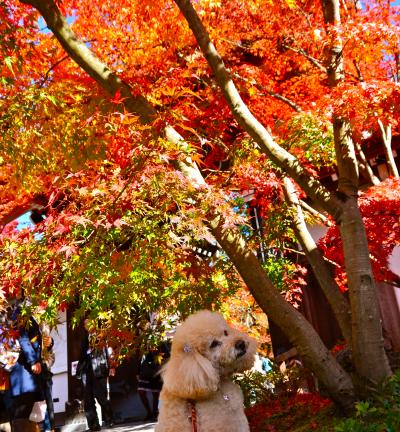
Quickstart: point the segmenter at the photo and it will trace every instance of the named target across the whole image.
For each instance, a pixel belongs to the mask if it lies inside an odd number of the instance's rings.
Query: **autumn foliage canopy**
[[[86,310],[108,322],[117,336],[134,339],[146,313],[156,310],[163,318],[202,307],[223,307],[229,314],[228,298],[248,282],[228,250],[210,257],[198,250],[217,245],[214,227],[210,221],[214,214],[223,217],[219,230],[240,230],[250,252],[259,251],[260,242],[266,252],[262,266],[275,285],[296,307],[300,304],[306,264],[298,252],[293,203],[286,196],[283,179],[287,174],[280,164],[280,155],[268,155],[238,119],[234,104],[227,104],[228,87],[224,88],[202,47],[181,11],[188,1],[151,0],[110,2],[95,0],[30,1],[4,0],[0,6],[0,152],[0,217],[3,228],[0,238],[1,299],[24,292],[36,304],[46,304],[48,318],[56,316],[58,309],[74,303],[78,320]],[[303,172],[292,170],[296,198],[318,210],[305,212],[308,224],[328,224],[329,230],[318,246],[322,254],[334,267],[337,290],[349,290],[339,229],[340,219],[317,204],[320,190],[313,195],[301,182],[312,178],[333,191],[331,175],[338,172],[339,161],[335,118],[346,118],[355,144],[354,159],[359,166],[359,204],[368,237],[374,278],[397,285],[399,277],[388,268],[388,258],[400,240],[400,183],[396,175],[368,190],[374,179],[362,156],[381,146],[381,132],[390,130],[397,136],[400,104],[399,71],[399,9],[382,1],[367,1],[361,9],[355,1],[341,1],[342,17],[340,27],[328,22],[320,2],[305,0],[272,1],[268,0],[199,0],[192,3],[243,101],[278,146],[297,158]],[[343,78],[332,85],[330,57],[339,39],[343,50]],[[38,218],[35,229],[17,230],[14,218],[31,209]],[[230,308],[233,315],[262,319],[243,291],[243,308]],[[262,230],[254,229],[249,218],[255,207],[264,220]],[[183,168],[197,166],[202,180],[193,181]],[[63,25],[75,33],[62,42]],[[180,139],[171,139],[164,131],[172,127]],[[348,194],[345,180],[338,190]],[[85,48],[93,57],[79,55]],[[78,40],[81,46],[68,49]]]

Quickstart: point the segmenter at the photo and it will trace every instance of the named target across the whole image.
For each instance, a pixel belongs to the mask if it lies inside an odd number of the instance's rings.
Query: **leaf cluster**
[[[400,374],[398,370],[383,386],[375,399],[358,402],[355,407],[355,413],[354,417],[346,419],[335,426],[335,432],[394,432],[400,429]]]

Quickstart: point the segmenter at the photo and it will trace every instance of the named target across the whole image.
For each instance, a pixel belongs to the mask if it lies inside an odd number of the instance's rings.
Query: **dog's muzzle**
[[[235,344],[235,348],[237,355],[236,353],[236,358],[239,358],[246,354],[247,349],[247,345],[245,341],[241,339],[242,340],[238,340]]]

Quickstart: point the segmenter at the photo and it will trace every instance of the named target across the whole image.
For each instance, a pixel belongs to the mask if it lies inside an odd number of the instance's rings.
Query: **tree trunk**
[[[337,200],[303,169],[295,158],[276,144],[271,136],[252,114],[242,100],[222,60],[189,0],[175,0],[188,23],[214,74],[216,79],[235,118],[269,157],[298,183],[309,196],[315,200],[334,217],[336,221],[346,227],[355,219],[349,219],[349,214],[342,215],[343,206],[340,198],[358,194],[358,168],[348,120],[334,116],[334,138],[339,170],[339,183],[340,193]],[[372,273],[370,273],[370,284],[365,284],[366,278],[359,279],[353,276],[359,271],[357,267],[346,263],[346,269],[349,273],[349,290],[354,293],[350,298],[352,304],[351,309],[356,311],[356,315],[352,315],[352,320],[358,321],[352,325],[352,341],[358,346],[354,354],[358,357],[355,361],[356,367],[361,367],[359,374],[367,381],[376,383],[390,373],[386,356],[383,350],[381,325],[379,320],[374,320],[359,313],[359,305],[363,305],[374,317],[378,317],[378,307]],[[344,77],[342,50],[341,40],[335,27],[330,27],[329,31],[335,32],[327,64],[328,78],[332,86],[336,86]],[[327,24],[335,26],[340,25],[339,4],[337,0],[323,0],[324,14]],[[360,265],[365,264],[365,256],[369,261],[369,255],[365,232],[361,216],[358,210],[358,229],[357,234],[364,237],[363,249],[357,252],[360,256]],[[362,367],[361,355],[371,357],[382,365],[382,369],[378,371]],[[354,239],[353,235],[342,242],[348,247]],[[362,341],[370,337],[375,338],[373,342],[363,346]],[[341,228],[342,236],[349,235],[348,230]],[[345,249],[345,261],[349,255],[350,249]],[[357,284],[362,282],[362,290]],[[369,353],[368,348],[376,350]]]
[[[365,229],[359,209],[356,197],[347,197],[343,205],[343,217],[340,223],[340,228],[343,245],[346,272],[347,274],[352,317],[352,349],[353,359],[357,372],[362,380],[360,384],[362,391],[371,386],[375,387],[391,373],[390,367],[384,349],[380,312],[376,289],[369,258],[368,246]]]
[[[341,215],[336,221],[339,225],[342,239],[345,265],[348,283],[352,320],[352,349],[353,361],[358,375],[361,379],[358,383],[361,392],[367,392],[370,386],[375,387],[385,378],[390,375],[391,371],[384,349],[379,307],[375,284],[370,263],[367,236],[357,201],[359,176],[358,167],[349,121],[334,114],[333,121],[335,148],[339,174],[338,196],[342,199],[341,206],[342,210]],[[333,87],[337,86],[344,77],[344,68],[342,44],[339,34],[340,18],[339,0],[322,0],[323,11],[328,33],[332,33],[332,45],[330,49],[330,57],[327,58],[329,83]]]
[[[378,123],[380,127],[382,135],[382,139],[384,147],[386,158],[389,168],[390,175],[396,178],[399,178],[399,173],[396,165],[391,147],[392,135],[391,126],[389,125],[385,127],[384,126],[380,119]]]
[[[360,145],[356,143],[355,142],[355,146],[358,152],[359,158],[360,159],[359,166],[360,171],[364,176],[372,185],[376,185],[380,184],[380,182],[379,178],[375,176],[371,167],[369,164],[367,159]]]
[[[351,347],[351,316],[349,304],[340,291],[339,287],[335,282],[331,270],[328,265],[324,260],[321,251],[319,250],[307,228],[302,211],[300,207],[297,195],[292,182],[288,177],[283,178],[284,185],[284,189],[287,200],[294,210],[293,222],[293,227],[297,239],[302,247],[311,266],[314,274],[332,309],[336,317],[343,336]]]
[[[339,174],[338,189],[340,193],[350,196],[357,196],[358,192],[359,173],[358,168],[358,164],[352,139],[350,125],[347,119],[340,118],[334,114],[333,119],[333,125],[335,148],[336,157]]]
[[[312,326],[301,313],[283,299],[281,295],[271,283],[254,252],[248,249],[243,238],[231,231],[223,228],[223,220],[219,217],[213,217],[210,223],[210,228],[214,236],[232,261],[259,305],[268,316],[284,333],[296,348],[304,363],[316,376],[326,388],[333,400],[347,411],[352,410],[355,399],[353,384],[349,376],[339,365],[333,356],[323,343]]]

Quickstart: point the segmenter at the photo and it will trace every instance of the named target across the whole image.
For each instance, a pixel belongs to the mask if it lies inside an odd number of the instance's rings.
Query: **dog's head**
[[[163,369],[164,388],[176,396],[186,399],[198,399],[205,398],[218,389],[221,377],[226,377],[234,373],[244,371],[252,367],[257,346],[256,341],[245,334],[229,326],[219,312],[201,311],[189,317],[178,327],[172,343],[171,358]]]

